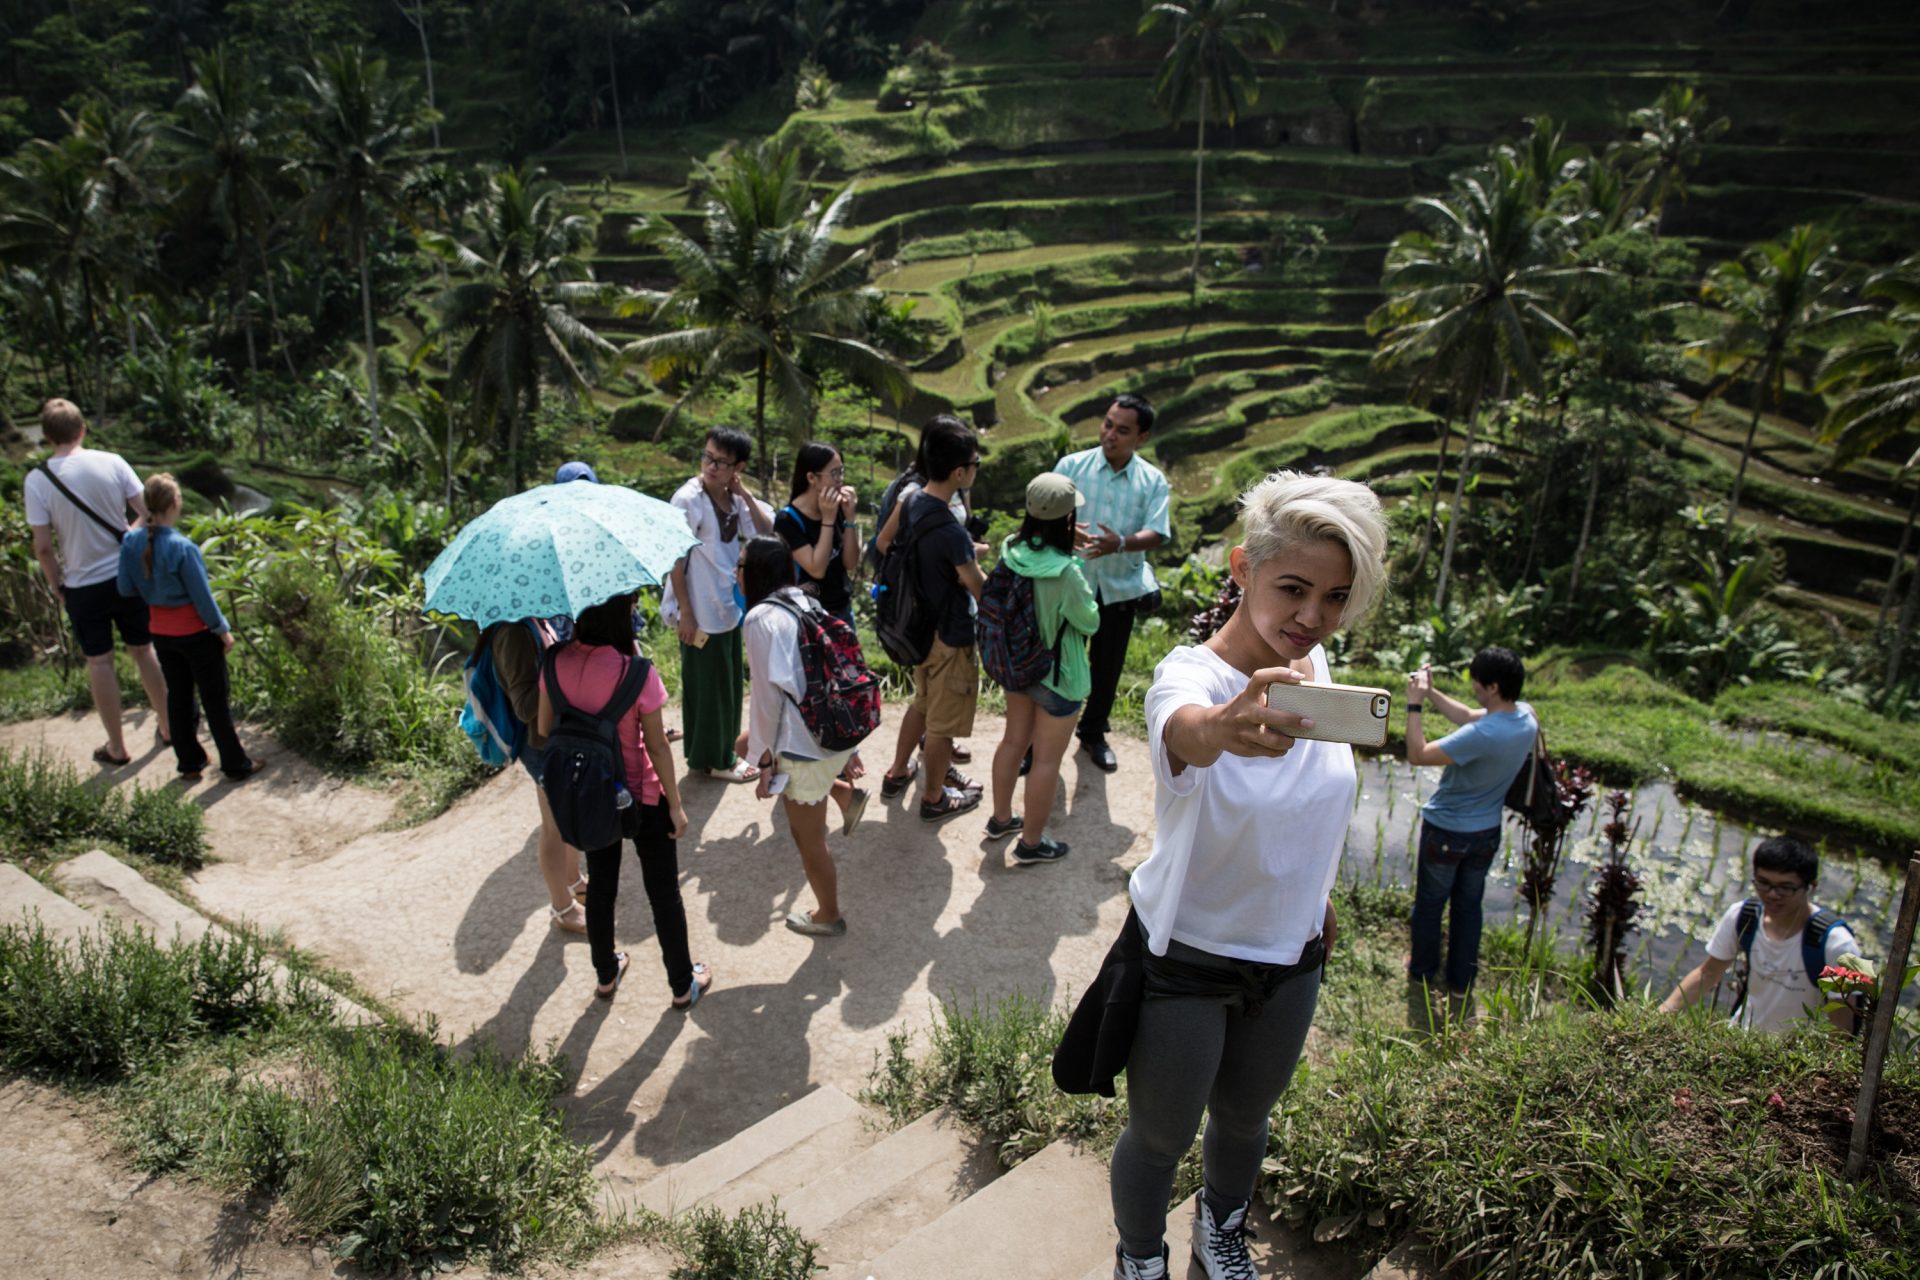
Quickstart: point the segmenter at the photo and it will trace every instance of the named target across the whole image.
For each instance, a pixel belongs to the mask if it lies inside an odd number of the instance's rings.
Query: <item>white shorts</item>
[[[847,750],[820,760],[804,760],[782,757],[778,759],[775,783],[784,797],[796,804],[805,806],[819,803],[829,796],[833,782],[845,768],[853,753]]]

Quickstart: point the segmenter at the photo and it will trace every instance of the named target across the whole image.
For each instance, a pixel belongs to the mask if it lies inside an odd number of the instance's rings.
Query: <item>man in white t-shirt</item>
[[[1800,1025],[1827,1000],[1815,982],[1819,968],[1839,965],[1844,957],[1858,954],[1859,943],[1845,923],[1814,905],[1810,895],[1817,882],[1818,856],[1806,842],[1783,836],[1762,840],[1753,853],[1753,881],[1758,897],[1733,904],[1722,915],[1707,945],[1707,958],[1683,979],[1661,1005],[1662,1012],[1678,1012],[1713,990],[1743,951],[1748,959],[1744,994],[1737,996],[1731,1021],[1742,1028],[1778,1032]],[[1842,1031],[1852,1031],[1854,1013],[1845,1008],[1829,1011],[1828,1017]]]
[[[28,474],[24,486],[24,504],[35,555],[52,590],[65,609],[86,660],[92,697],[107,734],[107,742],[93,753],[95,761],[117,767],[131,761],[123,736],[121,695],[113,660],[113,636],[116,629],[135,663],[155,719],[159,741],[168,744],[165,683],[151,645],[146,602],[119,594],[117,576],[121,538],[129,527],[125,513],[130,506],[144,523],[146,512],[141,483],[129,465],[116,454],[85,449],[86,423],[76,405],[57,397],[42,405],[41,422],[44,438],[55,447],[51,456]]]

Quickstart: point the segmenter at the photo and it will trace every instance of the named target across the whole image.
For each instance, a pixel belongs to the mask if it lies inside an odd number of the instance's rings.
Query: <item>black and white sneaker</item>
[[[1067,843],[1055,840],[1049,836],[1043,836],[1038,845],[1029,845],[1023,839],[1015,842],[1013,849],[1013,858],[1017,865],[1032,865],[1058,861],[1068,854],[1070,847]]]
[[[1125,1254],[1117,1244],[1115,1252],[1116,1259],[1112,1280],[1168,1280],[1168,1249],[1163,1243],[1161,1256],[1148,1259],[1136,1258]]]
[[[1004,825],[990,815],[985,826],[986,837],[991,840],[998,840],[1023,830],[1023,820],[1020,815],[1014,813]]]
[[[1246,1245],[1253,1232],[1245,1224],[1247,1206],[1243,1204],[1230,1213],[1224,1221],[1216,1223],[1204,1192],[1197,1195],[1196,1219],[1191,1239],[1192,1254],[1210,1280],[1259,1280]]]

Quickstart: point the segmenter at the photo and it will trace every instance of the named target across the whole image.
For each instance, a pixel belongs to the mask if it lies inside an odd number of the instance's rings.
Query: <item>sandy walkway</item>
[[[456,1041],[486,1034],[510,1046],[556,1043],[582,1071],[575,1103],[577,1135],[597,1148],[605,1170],[634,1173],[699,1153],[822,1082],[857,1092],[894,1027],[927,1025],[935,998],[990,1001],[1017,990],[1049,1002],[1089,980],[1125,913],[1124,876],[1146,854],[1153,796],[1142,743],[1116,738],[1122,771],[1109,778],[1078,757],[1066,762],[1053,833],[1074,846],[1065,864],[1019,868],[982,835],[985,809],[928,827],[907,800],[881,802],[876,787],[901,709],[891,706],[867,753],[876,793],[864,825],[849,839],[834,838],[849,936],[819,943],[790,934],[779,923],[789,908],[812,901],[780,816],[746,787],[693,778],[683,785],[696,837],[683,844],[680,861],[695,955],[716,969],[716,986],[691,1017],[672,1011],[635,862],[625,862],[618,912],[620,942],[635,963],[617,1002],[594,1002],[586,940],[550,929],[533,849],[537,817],[531,783],[519,769],[501,775],[437,819],[409,831],[382,830],[392,807],[380,793],[333,782],[265,743],[275,767],[248,785],[200,784],[217,862],[190,879],[189,888],[212,912],[278,929],[413,1015],[434,1017]],[[98,728],[78,716],[0,730],[0,744],[45,746],[87,768]],[[971,741],[978,755],[967,771],[983,781],[1001,722],[982,715]],[[151,785],[171,779],[171,756],[151,751],[126,772]]]

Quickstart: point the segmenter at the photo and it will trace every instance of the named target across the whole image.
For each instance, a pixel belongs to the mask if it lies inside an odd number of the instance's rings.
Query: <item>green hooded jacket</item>
[[[1087,698],[1091,685],[1087,639],[1098,630],[1099,612],[1093,591],[1086,580],[1077,557],[1050,547],[1037,548],[1015,536],[1007,538],[1002,547],[1002,559],[1018,574],[1032,580],[1042,639],[1049,644],[1067,628],[1060,644],[1060,660],[1055,675],[1041,683],[1061,698],[1078,701]]]

